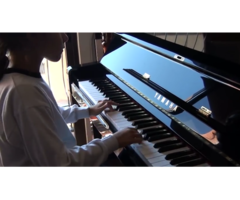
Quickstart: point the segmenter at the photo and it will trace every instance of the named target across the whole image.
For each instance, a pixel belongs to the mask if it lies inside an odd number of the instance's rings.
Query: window
[[[62,58],[57,62],[52,62],[48,60],[44,59],[41,66],[40,71],[43,78],[47,84],[48,84],[51,89],[56,100],[59,106],[68,106],[69,104],[69,95],[68,76],[66,70],[67,69],[66,54],[66,53],[64,49],[62,56]]]

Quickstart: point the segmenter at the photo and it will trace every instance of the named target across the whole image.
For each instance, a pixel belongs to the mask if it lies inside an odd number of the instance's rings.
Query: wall
[[[79,56],[79,63],[82,64],[94,62],[96,62],[95,42],[94,39],[95,39],[94,34],[96,33],[77,33],[78,50]]]

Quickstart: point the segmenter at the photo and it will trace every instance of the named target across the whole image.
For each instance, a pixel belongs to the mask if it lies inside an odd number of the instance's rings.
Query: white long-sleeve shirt
[[[37,78],[18,73],[5,74],[0,83],[0,111],[1,115],[0,122],[0,166],[98,166],[102,164],[110,153],[118,149],[118,143],[114,135],[103,139],[96,139],[85,145],[77,147],[75,139],[66,124],[75,122],[79,119],[89,117],[89,113],[87,108],[81,108],[76,105],[66,108],[59,108],[50,89],[42,78]]]

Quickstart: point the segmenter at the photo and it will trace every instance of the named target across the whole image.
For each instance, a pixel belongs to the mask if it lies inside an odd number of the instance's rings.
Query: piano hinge
[[[199,109],[199,112],[203,114],[203,115],[207,117],[211,115],[212,111],[203,106]]]

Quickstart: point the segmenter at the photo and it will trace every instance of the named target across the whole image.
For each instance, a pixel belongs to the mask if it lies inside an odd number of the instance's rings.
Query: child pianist
[[[76,105],[66,108],[59,107],[54,98],[52,92],[39,73],[41,63],[44,57],[51,61],[56,62],[60,60],[64,45],[68,38],[66,34],[58,33],[0,33],[0,111],[1,115],[0,122],[0,166],[99,166],[107,159],[108,155],[119,148],[135,143],[141,143],[142,139],[141,135],[135,129],[129,128],[119,131],[113,135],[102,139],[96,139],[85,145],[77,147],[75,139],[65,123],[73,123],[82,118],[98,115],[107,108],[111,108],[115,103],[109,100],[103,100],[94,106],[87,108],[81,108]],[[9,52],[9,56],[5,57],[7,52]]]

